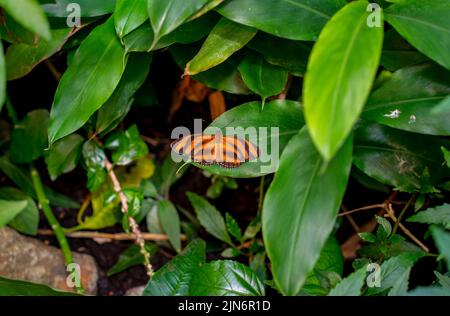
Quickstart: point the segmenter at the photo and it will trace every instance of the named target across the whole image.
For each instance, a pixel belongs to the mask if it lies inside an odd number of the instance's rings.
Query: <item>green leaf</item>
[[[306,42],[289,40],[284,39],[260,32],[249,42],[247,46],[263,55],[266,61],[271,64],[285,68],[294,75],[299,76],[305,75],[307,62],[311,49],[311,45]]]
[[[281,93],[286,85],[288,77],[288,72],[279,66],[272,65],[265,61],[261,55],[257,53],[248,52],[239,66],[239,70],[245,83],[252,91],[261,96],[263,105],[266,98]]]
[[[431,208],[429,208],[416,214],[412,216],[407,219],[408,222],[415,222],[431,224],[443,224],[446,228],[450,229],[450,204],[444,204],[442,205]]]
[[[148,75],[152,60],[152,56],[148,54],[131,54],[125,70],[120,81],[113,94],[99,110],[97,115],[96,128],[97,135],[101,133],[105,134],[116,127],[123,119],[128,112],[134,99],[134,95],[144,82]]]
[[[148,13],[153,30],[154,36],[152,47],[154,47],[161,37],[170,33],[189,19],[194,15],[204,8],[204,6],[211,0],[192,0],[188,2],[185,1],[173,0],[162,1],[158,0],[148,0]]]
[[[228,231],[236,240],[240,241],[242,237],[242,232],[236,220],[228,213],[226,213],[225,219],[226,223],[226,226]]]
[[[331,290],[328,296],[361,296],[361,289],[365,282],[366,274],[366,267],[364,267],[354,272],[337,284],[336,287]]]
[[[386,19],[398,32],[414,46],[423,53],[448,69],[450,69],[450,57],[447,53],[450,49],[450,22],[448,18],[450,15],[450,2],[439,0],[429,0],[425,2],[420,0],[411,0],[395,3],[385,10]]]
[[[361,232],[363,233],[358,233],[359,237],[364,241],[372,243],[376,242],[377,240],[376,236],[369,232]]]
[[[7,73],[7,80],[14,80],[23,77],[29,73],[40,63],[59,51],[71,35],[71,29],[66,28],[64,29],[52,30],[52,39],[49,41],[41,40],[35,45],[30,45],[23,43],[16,43],[11,45],[6,52],[5,58]]]
[[[131,267],[143,264],[145,260],[143,256],[140,251],[141,250],[139,245],[132,245],[123,252],[120,255],[116,263],[108,270],[107,275],[110,276],[117,274],[126,270]],[[153,244],[146,244],[145,247],[148,252],[153,256],[157,251],[157,246]]]
[[[409,296],[421,296],[419,297],[428,296],[434,296],[432,297],[439,296],[450,296],[450,292],[448,289],[440,287],[432,286],[425,287],[421,286],[423,287],[418,287],[411,291],[406,294]]]
[[[445,148],[446,147],[441,147],[441,149],[444,155],[444,158],[448,167],[450,168],[450,151]]]
[[[440,255],[443,257],[447,264],[447,270],[449,270],[450,272],[450,233],[446,231],[438,226],[433,225],[431,228],[431,233],[435,242],[436,246],[439,251]]]
[[[310,41],[315,40],[321,29],[333,14],[346,4],[345,0],[323,0],[319,1],[303,0],[279,0],[275,2],[271,0],[229,0],[217,9],[219,12],[230,20],[262,30],[273,35],[290,39]]]
[[[25,209],[28,204],[29,203],[25,200],[18,201],[8,200],[0,200],[0,228],[2,228],[8,224],[11,221],[20,213]]]
[[[383,217],[379,216],[376,215],[375,218],[379,225],[377,232],[377,238],[380,240],[384,240],[390,236],[392,232],[392,227],[388,220]]]
[[[300,103],[286,100],[274,100],[265,104],[263,112],[261,109],[261,102],[252,102],[241,105],[227,111],[215,120],[203,133],[214,132],[214,128],[220,128],[223,134],[227,135],[227,128],[236,128],[236,132],[243,132],[247,138],[251,138],[256,134],[257,138],[252,141],[255,145],[259,147],[260,153],[259,159],[244,163],[240,166],[236,168],[225,168],[215,165],[208,166],[196,165],[198,167],[214,174],[225,176],[240,178],[259,177],[265,174],[272,173],[276,171],[278,167],[278,158],[291,138],[304,126],[304,121],[302,112],[300,108]]]
[[[181,252],[180,227],[180,221],[178,213],[176,209],[172,203],[168,200],[161,200],[157,202],[158,216],[161,227],[168,236],[169,240],[173,247],[177,252]]]
[[[351,166],[351,138],[345,145],[334,159],[325,165],[319,154],[315,149],[306,129],[304,128],[292,138],[281,156],[279,168],[272,183],[267,192],[264,201],[262,221],[263,221],[263,234],[267,252],[271,260],[274,279],[281,292],[286,295],[296,295],[300,290],[308,275],[313,269],[315,264],[319,258],[320,252],[332,230],[341,201],[346,188]],[[327,192],[327,198],[323,199],[322,192]]]
[[[242,264],[235,261],[223,260],[218,260],[206,264],[194,272],[194,276],[192,277],[189,289],[189,295],[194,296],[262,296],[265,294],[264,285],[250,268]]]
[[[423,256],[423,254],[417,253],[405,253],[391,258],[383,263],[380,268],[380,287],[372,287],[367,290],[367,295],[376,295],[388,291],[388,296],[401,296],[406,295],[408,288],[408,282],[411,269],[416,261]]]
[[[437,271],[434,271],[434,273],[438,280],[440,285],[444,288],[450,289],[450,277],[448,276],[449,273],[446,274],[448,275],[445,275],[442,274]]]
[[[135,124],[123,132],[119,132],[110,136],[105,143],[105,147],[110,149],[114,151],[112,155],[113,162],[118,165],[127,165],[133,161],[143,157],[148,154],[148,148],[145,142],[141,138],[138,130]]]
[[[19,190],[15,188],[9,187],[2,187],[0,190],[0,199],[10,201],[16,201],[21,202],[26,200],[27,204],[23,210],[10,221],[9,221],[8,225],[12,227],[16,230],[22,233],[32,235],[36,235],[38,227],[39,219],[39,212],[37,207],[33,199],[25,194]]]
[[[17,43],[25,43],[29,45],[35,45],[36,39],[36,34],[33,32],[28,30],[16,21],[13,17],[3,10],[4,17],[3,22],[0,26],[0,34],[2,39],[12,44]]]
[[[81,17],[95,17],[105,15],[113,12],[115,7],[116,0],[77,0],[76,3],[80,5],[81,11]],[[57,17],[65,17],[74,12],[67,10],[69,4],[73,3],[73,0],[53,0],[54,3],[43,4],[44,11],[50,16]],[[43,1],[48,2],[48,0]]]
[[[34,0],[0,0],[0,7],[3,7],[6,11],[10,15],[20,24],[24,27],[31,31],[36,33],[41,36],[46,40],[50,40],[51,36],[50,27],[45,14],[40,5],[38,1]]]
[[[354,164],[366,174],[382,183],[393,186],[398,190],[406,192],[423,191],[429,191],[431,185],[438,184],[440,180],[450,172],[442,166],[443,162],[442,154],[439,148],[444,145],[450,147],[447,142],[437,137],[406,132],[380,125],[363,123],[359,126],[355,132],[354,147]],[[426,179],[425,174],[429,174],[430,179]]]
[[[196,194],[191,192],[187,192],[186,194],[188,198],[195,210],[198,219],[203,227],[212,235],[218,239],[223,241],[230,245],[234,245],[233,244],[227,230],[224,219],[220,212],[212,205],[205,199],[200,196]]]
[[[321,33],[317,42],[313,48],[309,61],[304,83],[305,118],[312,138],[315,145],[325,160],[330,160],[347,138],[363,107],[371,88],[376,73],[381,52],[383,33],[383,27],[368,27],[367,18],[370,13],[365,10],[369,4],[365,1],[356,1],[348,4],[329,21]]]
[[[442,135],[450,135],[450,128],[448,122],[450,115],[450,105],[443,109],[440,104],[450,93],[450,80],[448,75],[448,71],[437,65],[432,63],[421,64],[421,65],[404,68],[397,71],[370,95],[362,115],[363,118],[396,128],[409,131],[423,134]]]
[[[207,70],[222,63],[248,43],[256,34],[256,30],[233,22],[223,17],[212,30],[195,57],[186,65],[185,74],[194,75]]]
[[[47,165],[48,171],[50,176],[53,181],[60,175],[72,171],[76,167],[81,154],[81,149],[83,141],[83,137],[77,134],[72,134],[57,141],[49,150],[45,160]]]
[[[20,123],[16,125],[11,136],[10,155],[11,160],[16,163],[29,163],[37,159],[42,155],[45,148],[47,148],[47,129],[49,118],[49,114],[47,110],[35,110],[28,113]]]
[[[117,0],[115,9],[114,14],[114,19],[116,32],[119,37],[122,38],[137,28],[142,24],[148,20],[147,4],[147,0],[136,0],[132,1],[124,0]]]
[[[99,188],[104,181],[106,177],[105,165],[106,157],[105,153],[98,143],[93,140],[89,140],[84,143],[82,149],[82,153],[84,165],[87,170],[88,181],[87,185],[88,189],[92,192]]]
[[[0,112],[6,100],[6,89],[7,71],[6,69],[4,53],[3,45],[0,41]]]
[[[71,292],[64,292],[53,289],[45,285],[33,283],[25,281],[8,279],[0,276],[0,296],[77,296],[78,294]]]
[[[199,269],[205,262],[205,250],[206,246],[204,241],[199,239],[191,242],[183,251],[183,252],[170,261],[157,271],[147,285],[143,293],[143,296],[184,296],[189,294],[189,285],[195,271]]]
[[[49,144],[79,129],[89,118],[95,112],[109,99],[119,82],[125,67],[124,49],[115,33],[113,20],[112,18],[94,29],[82,43],[78,49],[70,65],[59,82],[51,112],[49,131]]]

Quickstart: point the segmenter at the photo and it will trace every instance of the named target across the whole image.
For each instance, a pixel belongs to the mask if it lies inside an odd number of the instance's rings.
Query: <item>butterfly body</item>
[[[191,161],[204,165],[211,165],[216,164],[225,168],[235,168],[248,161],[253,160],[259,157],[259,149],[251,142],[235,136],[209,135],[201,134],[192,134],[175,141],[171,144],[172,150],[181,155],[189,157]]]

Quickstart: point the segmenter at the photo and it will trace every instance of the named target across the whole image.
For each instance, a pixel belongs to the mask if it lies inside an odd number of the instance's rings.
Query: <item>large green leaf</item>
[[[114,14],[114,19],[117,35],[121,38],[128,34],[137,28],[146,21],[148,20],[147,4],[147,0],[136,0],[132,1],[126,0],[117,0],[115,9]]]
[[[333,14],[346,4],[346,0],[280,0],[276,1],[270,0],[231,0],[226,2],[218,8],[219,13],[233,21],[259,29],[271,34],[289,39],[310,41],[316,39],[321,29]]]
[[[446,231],[440,227],[438,226],[432,226],[431,229],[431,233],[441,256],[443,257],[447,264],[447,270],[449,270],[450,272],[450,232]]]
[[[28,203],[26,200],[21,200],[17,201],[13,200],[0,200],[0,228],[2,228],[8,224],[11,221],[20,213],[25,209]]]
[[[191,192],[187,192],[186,194],[194,208],[198,219],[201,224],[206,230],[208,232],[215,237],[231,245],[233,244],[227,230],[225,222],[223,217],[219,211],[205,199],[200,196],[196,194]]]
[[[168,200],[161,200],[157,202],[158,216],[161,227],[164,232],[169,236],[169,240],[172,245],[177,252],[181,252],[180,227],[180,221],[178,213],[176,209],[172,203]]]
[[[0,41],[0,112],[5,102],[6,96],[6,85],[7,75],[6,64],[4,54],[3,45]]]
[[[369,4],[365,1],[356,1],[348,4],[329,21],[321,33],[317,42],[314,47],[310,57],[304,83],[305,118],[313,141],[319,151],[326,160],[330,160],[348,136],[362,109],[370,90],[378,65],[381,52],[383,33],[383,27],[369,27],[367,23],[369,13],[365,10]]]
[[[194,75],[207,70],[216,66],[228,59],[233,54],[247,44],[255,35],[257,31],[255,29],[242,25],[236,23],[225,18],[222,18],[212,30],[195,57],[186,65],[185,74]]]
[[[264,201],[262,221],[263,221],[263,235],[267,251],[272,264],[272,271],[276,284],[283,294],[290,295],[296,295],[300,290],[308,275],[313,269],[315,264],[319,258],[321,250],[331,232],[348,180],[351,164],[351,139],[346,143],[335,157],[326,165],[315,148],[305,127],[290,140],[280,159],[280,166],[271,185],[268,190]],[[327,192],[327,198],[323,199],[323,192]]]
[[[217,260],[204,265],[199,269],[196,270],[191,280],[189,291],[189,295],[196,296],[263,296],[265,293],[264,285],[250,268],[236,261],[222,260]]]
[[[49,144],[75,131],[83,125],[95,111],[99,109],[111,96],[119,82],[125,67],[124,49],[115,33],[113,17],[100,26],[96,27],[82,43],[75,55],[69,67],[64,74],[58,86],[51,112],[51,117],[49,129]]]
[[[214,121],[205,131],[204,133],[213,132],[215,128],[219,128],[225,136],[227,128],[237,128],[236,131],[242,130],[246,133],[245,137],[250,137],[253,133],[257,133],[257,141],[255,145],[259,146],[260,156],[258,160],[247,162],[236,168],[225,168],[215,165],[210,166],[196,165],[198,167],[218,175],[241,178],[256,177],[275,172],[278,167],[278,162],[279,156],[288,142],[304,125],[303,115],[298,102],[283,100],[275,100],[265,104],[263,112],[261,109],[261,102],[252,102],[241,105],[227,111]]]
[[[29,163],[35,160],[41,156],[48,143],[47,140],[47,130],[49,118],[49,114],[47,110],[35,110],[28,113],[22,121],[16,125],[11,136],[10,155],[11,160],[16,163]]]
[[[286,85],[288,77],[288,71],[278,66],[267,63],[260,54],[253,52],[248,52],[239,66],[239,70],[245,83],[252,91],[261,96],[263,105],[264,105],[266,98],[281,93]]]
[[[440,106],[440,102],[444,100],[450,93],[450,77],[448,71],[433,63],[428,63],[420,65],[404,68],[397,71],[370,95],[362,115],[363,118],[396,128],[424,134],[443,135],[450,135],[450,127],[448,123],[450,119],[450,102],[446,108]]]
[[[194,240],[184,249],[182,253],[177,256],[157,271],[147,285],[143,293],[144,296],[162,296],[189,295],[189,285],[194,272],[200,268],[205,263],[205,250],[206,246],[204,240]]]
[[[331,290],[328,296],[357,296],[361,295],[361,289],[365,282],[366,274],[366,266],[356,271],[351,274],[336,285],[336,287]]]
[[[27,203],[23,210],[10,221],[9,221],[8,225],[12,227],[19,232],[31,235],[36,235],[38,227],[39,219],[39,212],[37,207],[33,199],[25,194],[19,190],[15,188],[9,187],[2,187],[0,190],[0,199],[10,201],[26,201]]]
[[[0,0],[0,7],[4,8],[12,17],[24,27],[31,31],[32,31],[43,37],[44,39],[49,40],[51,39],[51,34],[49,24],[46,17],[44,12],[41,8],[39,2],[36,0]]]
[[[415,222],[431,224],[443,224],[446,228],[450,229],[450,204],[444,204],[436,207],[429,208],[414,215],[408,218],[407,221],[411,222]]]
[[[448,168],[443,167],[444,159],[440,147],[443,146],[450,148],[450,144],[446,141],[437,137],[406,132],[373,123],[363,123],[355,130],[354,151],[354,164],[366,174],[382,183],[394,186],[397,190],[409,192],[418,191],[430,191],[430,185],[436,185],[444,177],[449,174]]]
[[[114,11],[116,0],[77,0],[76,3],[80,6],[81,12],[80,11],[81,17],[95,17],[100,16],[111,13]],[[48,3],[43,5],[44,10],[49,16],[60,17],[66,17],[73,12],[67,10],[70,4],[75,2],[72,0],[53,0],[54,3]]]
[[[153,42],[151,46],[153,49],[161,37],[170,33],[185,22],[191,17],[204,8],[211,0],[191,0],[188,2],[180,0],[168,0],[164,1],[156,0],[148,0],[148,13],[154,34]]]
[[[96,126],[96,134],[102,133],[104,134],[113,129],[119,124],[128,112],[134,99],[134,95],[144,82],[149,72],[152,59],[150,54],[131,54],[125,70],[120,81],[113,94],[99,110],[97,115]]]
[[[13,44],[9,47],[5,56],[7,75],[7,80],[12,80],[20,78],[26,75],[33,70],[36,65],[45,60],[61,49],[71,34],[71,29],[64,29],[52,30],[52,39],[49,41],[41,40],[35,45],[30,45],[23,43],[17,43]]]
[[[77,134],[71,134],[57,141],[49,150],[47,154],[45,159],[50,177],[53,181],[60,175],[72,171],[77,165],[79,159],[81,155],[81,149],[83,141],[83,137]]]
[[[69,292],[64,292],[53,289],[45,285],[33,283],[25,281],[8,279],[0,276],[0,296],[76,296],[77,294]]]
[[[448,18],[450,15],[450,2],[441,0],[429,0],[425,1],[419,0],[411,0],[407,1],[399,1],[385,10],[386,19],[396,30],[414,46],[423,53],[450,70],[450,56],[448,52],[450,49],[450,21]]]

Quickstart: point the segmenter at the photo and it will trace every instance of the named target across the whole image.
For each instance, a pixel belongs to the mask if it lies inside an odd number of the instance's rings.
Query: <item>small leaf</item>
[[[139,245],[132,245],[123,252],[120,255],[115,265],[108,270],[107,275],[111,276],[126,270],[131,267],[143,264],[144,262],[144,258],[140,251],[141,250]],[[157,251],[157,246],[153,244],[146,244],[145,247],[148,252],[153,256]]]
[[[447,264],[447,270],[449,270],[450,272],[450,233],[444,230],[438,226],[432,226],[431,229],[431,233],[441,256],[443,257]]]
[[[205,264],[194,272],[194,276],[192,277],[189,289],[189,295],[194,296],[263,296],[265,292],[263,283],[258,278],[254,272],[248,267],[235,261],[219,260]]]
[[[206,230],[208,232],[215,237],[225,242],[230,245],[233,245],[230,237],[227,230],[224,219],[219,211],[205,199],[200,196],[196,194],[191,192],[187,192],[186,194],[189,200],[193,206],[197,215],[197,217],[201,224]]]
[[[391,235],[392,229],[392,227],[388,220],[383,217],[379,216],[376,215],[375,217],[379,225],[377,232],[377,236],[379,240],[384,240]]]
[[[0,296],[78,296],[78,294],[71,292],[64,292],[57,290],[51,288],[45,285],[18,280],[7,279],[0,276]]]
[[[138,130],[136,125],[134,124],[124,132],[117,133],[110,136],[105,143],[105,147],[113,150],[112,159],[115,164],[120,165],[128,165],[133,161],[143,157],[148,154],[148,148],[145,142],[141,138]]]
[[[159,222],[160,220],[161,227],[165,233],[169,236],[169,240],[172,245],[177,252],[181,252],[180,227],[180,221],[178,213],[176,209],[170,201],[166,200],[161,200],[157,203]]]
[[[412,216],[407,219],[408,222],[415,222],[431,224],[443,224],[446,228],[450,228],[450,204],[444,204],[442,205],[431,208],[429,208],[416,214]]]
[[[25,200],[18,201],[4,200],[0,200],[0,228],[3,228],[5,226],[10,222],[20,213],[25,209],[28,204],[29,203]]]
[[[358,233],[359,237],[364,241],[368,242],[373,243],[377,241],[376,236],[371,233],[367,232],[361,232],[363,233]]]
[[[338,283],[335,288],[332,289],[328,295],[329,296],[361,296],[361,289],[365,282],[366,274],[366,266],[356,271],[351,274]]]
[[[256,30],[233,22],[224,18],[222,18],[213,29],[203,44],[200,50],[194,58],[186,65],[185,74],[194,75],[207,70],[222,63],[234,53],[239,50],[249,42],[253,38],[256,33]]]
[[[105,166],[106,156],[103,150],[99,144],[92,140],[90,140],[85,142],[82,148],[82,154],[85,168],[87,169],[88,181],[87,185],[88,189],[92,192],[99,188],[104,181],[106,177],[106,173]]]
[[[76,167],[81,154],[81,149],[83,141],[83,137],[77,134],[72,134],[59,140],[50,148],[46,157],[46,162],[49,174],[52,180],[55,180],[59,175],[70,172]]]
[[[444,155],[444,158],[448,167],[450,168],[450,151],[446,149],[446,148],[442,146],[441,149]]]
[[[236,220],[228,213],[226,213],[226,224],[228,232],[237,240],[241,240],[242,236],[242,233],[240,228]]]
[[[24,209],[7,224],[12,227],[19,232],[31,235],[36,235],[38,227],[39,221],[39,212],[37,207],[33,199],[22,192],[15,188],[9,187],[2,187],[0,190],[0,199],[11,201],[26,201],[27,203]]]

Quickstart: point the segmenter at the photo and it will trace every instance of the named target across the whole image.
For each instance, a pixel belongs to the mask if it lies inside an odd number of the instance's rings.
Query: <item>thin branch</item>
[[[94,231],[78,231],[76,232],[66,232],[65,235],[70,238],[75,238],[98,239],[112,240],[123,241],[128,241],[135,240],[135,237],[129,234],[125,233],[106,233]],[[165,241],[170,240],[168,236],[164,234],[145,233],[141,233],[142,238],[147,241]],[[55,235],[52,230],[38,229],[38,235],[47,236]],[[181,235],[180,237],[182,241],[186,240],[186,235]]]
[[[391,218],[394,222],[398,222],[398,226],[403,232],[406,235],[411,239],[421,248],[426,252],[428,253],[430,249],[426,246],[416,237],[401,223],[399,221],[395,215],[394,211],[392,207],[392,204],[389,203],[386,209],[386,215]]]
[[[62,76],[61,74],[56,68],[51,61],[47,59],[46,61],[45,59],[45,63],[49,70],[53,76],[55,80],[59,82]]]
[[[397,220],[394,225],[392,232],[392,234],[395,234],[397,232],[400,222],[402,219],[404,215],[409,208],[415,198],[415,195],[411,196],[411,197],[403,208],[399,215]]]
[[[365,210],[378,209],[387,207],[386,206],[386,204],[382,203],[384,204],[378,204],[370,205],[355,209],[349,211],[345,211],[338,214],[338,216],[344,216],[357,212]]]
[[[113,186],[114,190],[118,195],[122,206],[121,210],[123,214],[128,217],[130,227],[136,241],[140,248],[140,251],[144,258],[144,263],[147,273],[150,278],[153,276],[153,268],[150,262],[150,254],[145,248],[145,241],[136,221],[133,217],[129,215],[128,210],[128,200],[126,196],[123,192],[120,183],[117,178],[113,170],[113,166],[107,158],[104,163]]]

